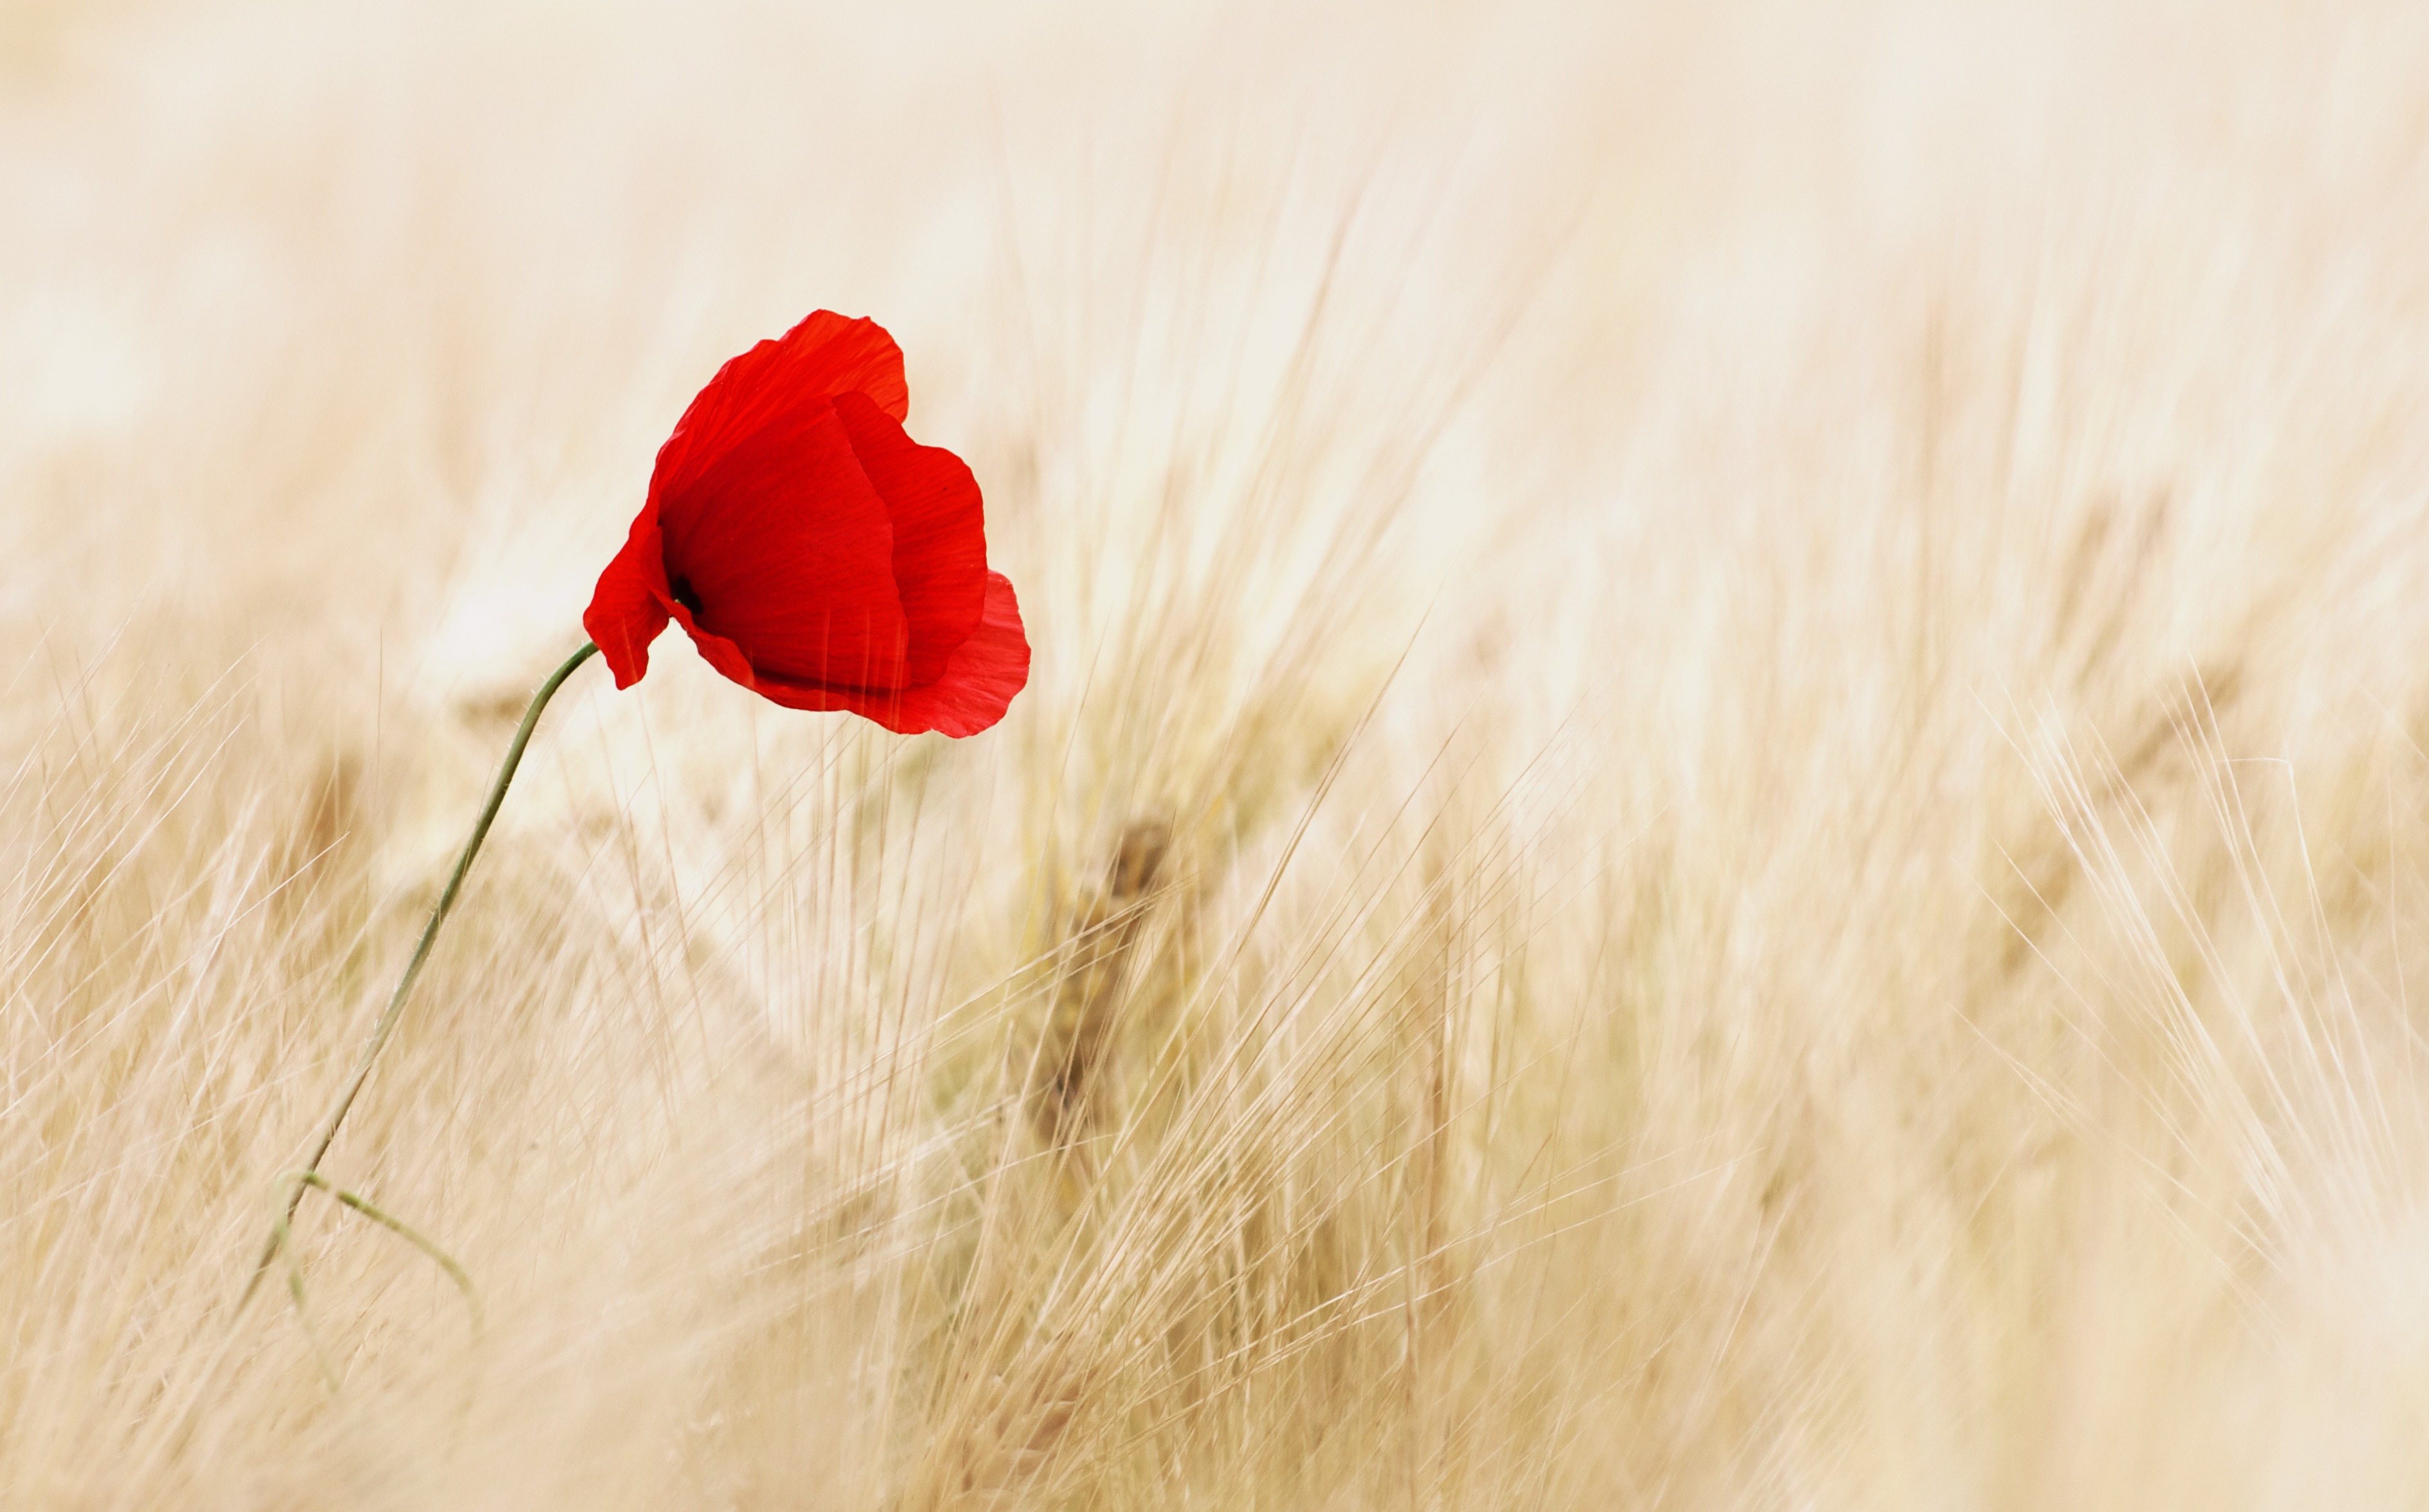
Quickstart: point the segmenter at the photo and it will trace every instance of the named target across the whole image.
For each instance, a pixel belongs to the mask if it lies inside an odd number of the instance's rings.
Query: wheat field
[[[961,5],[9,0],[0,38],[0,1505],[14,1508],[2400,1508],[2429,1499],[2429,12],[2397,4]],[[676,635],[632,692],[587,667],[550,709],[502,822],[327,1171],[461,1262],[477,1308],[411,1243],[313,1193],[296,1233],[306,1307],[276,1287],[238,1307],[275,1200],[410,947],[530,689],[565,654],[676,415],[721,359],[820,306],[881,320],[908,353],[914,435],[969,459],[1036,649],[1034,681],[999,728],[963,743],[774,708],[715,676]]]

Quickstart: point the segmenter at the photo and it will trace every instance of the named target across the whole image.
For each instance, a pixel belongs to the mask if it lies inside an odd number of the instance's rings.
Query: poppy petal
[[[1032,657],[1013,584],[1003,575],[989,572],[983,613],[972,633],[952,652],[943,674],[934,682],[910,690],[901,698],[901,713],[918,721],[917,728],[934,730],[955,738],[975,734],[1000,721],[1012,698],[1026,686]]]
[[[873,321],[821,310],[809,315],[779,339],[764,340],[724,364],[688,407],[658,454],[652,483],[653,493],[687,488],[733,447],[800,404],[843,393],[859,392],[899,422],[907,417],[908,395],[901,353],[890,335]]]
[[[866,476],[887,509],[893,533],[892,573],[910,642],[900,683],[908,686],[934,682],[944,674],[950,657],[978,625],[988,592],[982,494],[969,468],[950,450],[918,445],[863,395],[836,396],[833,404]]]
[[[648,647],[668,624],[668,591],[663,562],[661,534],[654,505],[646,504],[632,525],[626,543],[603,572],[583,619],[585,630],[601,649],[620,690],[630,686],[645,674],[648,665]]]
[[[677,603],[670,608],[671,616],[693,641],[702,658],[717,671],[747,689],[757,691],[761,683],[749,659],[735,642],[702,627],[685,605]]]
[[[844,710],[861,715],[898,733],[912,734],[933,731],[960,739],[996,725],[1026,682],[1032,659],[1013,586],[1002,575],[989,572],[983,612],[976,629],[950,657],[944,675],[933,682],[894,692],[808,684],[762,675],[754,690],[781,705],[809,711]]]
[[[778,417],[724,453],[688,490],[664,495],[658,506],[669,598],[687,608],[694,624],[744,649],[755,672],[807,682],[888,689],[901,686],[908,634],[893,579],[893,534],[884,503],[862,468],[832,403],[821,400]]]

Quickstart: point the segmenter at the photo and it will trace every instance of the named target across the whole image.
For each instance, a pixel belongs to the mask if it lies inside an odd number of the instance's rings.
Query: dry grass
[[[2429,981],[2429,29],[2403,5],[1393,8],[59,5],[0,13],[0,1505],[14,1507],[2391,1507],[2429,1502],[2429,1067],[2409,995]],[[959,745],[761,706],[677,648],[629,695],[588,668],[552,712],[497,836],[329,1170],[448,1245],[480,1283],[486,1333],[422,1256],[315,1198],[301,1243],[334,1395],[283,1305],[229,1316],[272,1201],[400,962],[527,688],[563,653],[673,415],[721,357],[820,304],[879,316],[910,352],[915,431],[972,459],[1038,649],[1036,682],[999,730]]]

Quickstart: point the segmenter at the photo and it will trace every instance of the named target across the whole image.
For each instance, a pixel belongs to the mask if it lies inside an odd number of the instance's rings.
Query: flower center
[[[674,600],[696,617],[703,611],[702,600],[688,579],[678,577],[672,583],[671,589]]]

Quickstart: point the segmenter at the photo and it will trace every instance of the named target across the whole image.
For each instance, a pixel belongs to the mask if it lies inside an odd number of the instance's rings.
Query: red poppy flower
[[[780,704],[804,710],[850,710],[901,733],[973,734],[996,723],[1027,680],[1030,656],[1012,584],[986,567],[982,494],[967,467],[949,450],[917,445],[902,430],[908,396],[900,348],[876,323],[818,310],[787,333],[728,361],[693,402],[658,454],[646,501],[622,549],[602,575],[583,622],[623,689],[646,673],[649,644],[674,619],[719,673]]]

